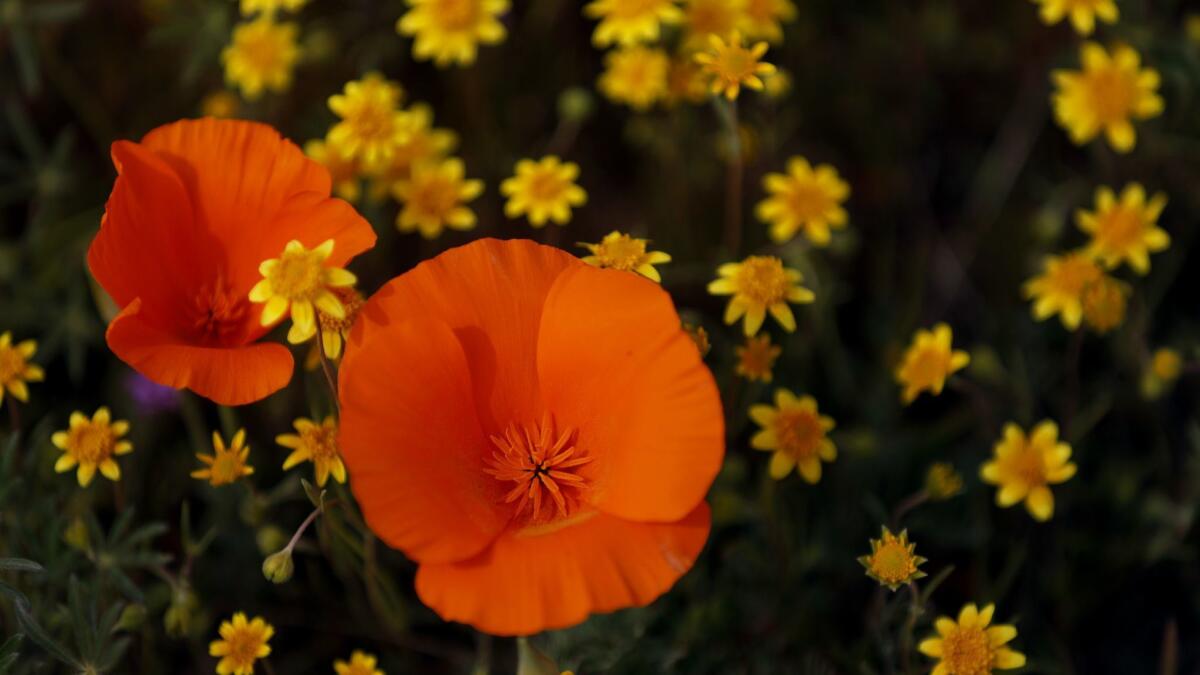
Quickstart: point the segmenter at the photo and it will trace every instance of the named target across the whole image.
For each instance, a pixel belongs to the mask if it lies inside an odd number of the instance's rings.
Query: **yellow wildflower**
[[[302,52],[297,44],[298,26],[293,22],[277,23],[266,15],[252,21],[241,23],[233,29],[231,44],[225,47],[221,55],[226,81],[239,88],[246,99],[253,100],[258,98],[264,90],[282,92],[290,86],[294,67]]]
[[[1170,236],[1156,224],[1158,219],[1167,202],[1166,195],[1158,193],[1148,200],[1145,189],[1138,182],[1125,185],[1118,200],[1112,188],[1100,187],[1096,192],[1094,213],[1080,209],[1076,215],[1077,226],[1092,237],[1086,250],[1111,270],[1126,261],[1138,274],[1146,274],[1150,268],[1149,254],[1167,249],[1170,244]]]
[[[1089,256],[1082,252],[1073,252],[1058,256],[1046,256],[1043,273],[1028,280],[1023,287],[1025,297],[1034,301],[1032,311],[1034,318],[1039,322],[1059,313],[1063,326],[1070,330],[1078,328],[1083,317],[1083,292],[1087,286],[1096,282],[1103,276],[1103,272]]]
[[[586,248],[593,254],[582,258],[583,262],[597,267],[635,272],[657,282],[661,282],[661,277],[654,265],[670,262],[671,256],[664,252],[647,250],[649,242],[645,239],[635,238],[618,231],[614,231],[606,235],[598,244],[580,243],[578,245]]]
[[[1087,325],[1099,334],[1104,334],[1121,324],[1124,320],[1127,306],[1128,286],[1120,281],[1103,273],[1099,279],[1085,286],[1081,299],[1084,320]]]
[[[939,323],[930,330],[917,330],[909,346],[895,375],[898,382],[903,387],[901,398],[905,404],[911,403],[924,391],[928,391],[935,396],[940,395],[948,378],[955,372],[969,365],[970,358],[966,351],[952,350],[952,330],[946,323]]]
[[[370,72],[359,80],[346,83],[343,92],[329,97],[328,106],[341,120],[328,131],[326,142],[330,148],[337,150],[345,160],[357,160],[365,171],[381,170],[391,160],[398,145],[405,140],[402,116],[398,109],[403,93],[402,88],[396,83],[386,79],[379,72]]]
[[[344,314],[341,318],[326,313],[317,307],[317,318],[320,325],[321,345],[326,357],[333,360],[340,358],[344,342],[354,322],[365,303],[363,296],[354,287],[332,288],[331,290],[344,307]]]
[[[783,38],[782,23],[789,22],[795,19],[797,14],[797,9],[791,0],[746,0],[742,15],[741,26],[748,39],[761,39],[776,44],[782,42]]]
[[[1047,25],[1055,25],[1067,17],[1079,35],[1089,35],[1093,32],[1097,19],[1113,25],[1117,20],[1119,15],[1117,6],[1114,0],[1033,0],[1034,3],[1040,5],[1040,15],[1043,22]]]
[[[238,97],[229,91],[219,90],[206,95],[201,103],[201,114],[206,117],[223,118],[232,118],[237,115],[240,104]]]
[[[749,416],[762,428],[751,438],[751,448],[774,452],[770,461],[769,472],[774,479],[784,479],[796,466],[805,481],[813,485],[819,481],[822,473],[821,461],[830,462],[836,460],[837,452],[834,444],[826,435],[836,425],[831,418],[819,414],[816,401],[810,396],[797,397],[785,388],[776,389],[774,406],[759,404],[750,407]]]
[[[747,0],[684,0],[684,31],[683,49],[688,50],[700,49],[707,44],[709,36],[725,37],[735,31],[743,19]]]
[[[594,0],[584,7],[584,12],[589,18],[601,19],[592,36],[592,42],[596,47],[603,48],[613,44],[628,45],[658,41],[662,25],[679,23],[684,17],[675,0]]]
[[[419,231],[423,237],[430,239],[437,237],[443,229],[470,230],[476,225],[475,213],[464,204],[473,200],[483,192],[484,186],[482,181],[475,179],[465,179],[465,167],[461,159],[451,158],[446,160],[426,163],[413,167],[410,177],[393,185],[393,196],[404,205],[397,217],[397,225],[401,232]]]
[[[666,53],[662,49],[639,46],[631,46],[612,50],[605,56],[605,69],[598,81],[598,89],[613,102],[626,104],[637,110],[645,110],[666,96],[670,61]]]
[[[44,370],[39,366],[29,362],[37,351],[37,343],[33,340],[26,340],[13,345],[11,332],[7,331],[0,335],[0,405],[4,400],[5,390],[14,398],[23,402],[28,400],[28,383],[44,381]]]
[[[930,466],[925,476],[924,490],[929,499],[936,501],[947,500],[961,493],[964,487],[963,478],[949,463],[937,462]]]
[[[249,622],[245,613],[236,612],[231,620],[222,622],[219,628],[220,639],[210,643],[209,652],[211,656],[220,658],[216,670],[219,675],[253,675],[255,663],[258,659],[267,657],[272,651],[268,643],[274,633],[274,628],[260,617],[256,617]]]
[[[332,289],[353,286],[357,278],[346,269],[324,266],[334,248],[334,240],[329,239],[310,251],[297,240],[289,241],[279,258],[265,260],[258,269],[263,278],[247,294],[252,303],[266,303],[262,310],[261,325],[270,326],[289,314],[293,322],[286,339],[293,344],[302,343],[316,334],[317,324],[315,315],[316,309],[335,317],[345,317],[345,308]]]
[[[1031,515],[1038,521],[1047,521],[1054,513],[1054,498],[1049,486],[1067,481],[1076,474],[1076,465],[1069,461],[1072,450],[1067,443],[1059,441],[1057,424],[1048,420],[1038,424],[1028,435],[1016,424],[1010,423],[1005,426],[1002,439],[994,446],[993,459],[981,467],[980,476],[984,482],[999,486],[995,502],[1002,507],[1009,507],[1022,501]]]
[[[788,333],[796,329],[795,317],[787,303],[807,304],[815,301],[815,296],[812,291],[799,285],[803,277],[799,271],[784,267],[780,258],[769,256],[750,256],[739,263],[725,263],[718,268],[719,278],[709,283],[707,290],[714,295],[732,295],[724,315],[725,324],[732,325],[744,316],[744,333],[748,336],[755,335],[760,328],[768,311]]]
[[[383,671],[377,668],[377,658],[360,650],[354,650],[349,661],[340,660],[334,661],[334,669],[337,675],[385,675]]]
[[[307,142],[304,147],[305,155],[324,166],[330,173],[334,192],[337,196],[350,202],[356,202],[361,195],[361,187],[357,162],[353,159],[347,159],[341,151],[332,149],[329,142],[324,140],[315,139]]]
[[[309,0],[240,0],[240,11],[243,16],[250,16],[260,12],[271,16],[280,11],[295,12],[301,9]]]
[[[775,362],[781,354],[781,347],[772,344],[770,336],[765,333],[755,337],[747,337],[744,345],[735,347],[735,351],[738,361],[735,368],[735,372],[750,381],[770,382],[772,378],[772,369]]]
[[[1181,375],[1183,366],[1183,360],[1179,353],[1175,350],[1168,348],[1160,348],[1152,354],[1151,365],[1151,372],[1160,379],[1168,382],[1176,380]]]
[[[675,105],[681,103],[689,103],[696,104],[706,102],[710,96],[707,78],[700,64],[696,63],[692,55],[688,54],[672,58],[669,65],[665,101],[669,105]]]
[[[369,196],[374,200],[380,200],[387,196],[396,182],[406,180],[411,176],[412,167],[422,163],[443,161],[457,144],[457,137],[453,131],[433,127],[433,111],[428,105],[418,103],[401,112],[400,127],[403,140],[395,145],[390,162],[372,178]]]
[[[559,225],[565,225],[571,219],[571,208],[581,206],[586,203],[587,193],[575,183],[579,174],[579,166],[572,162],[563,162],[556,156],[550,155],[539,160],[523,159],[516,163],[514,175],[501,183],[500,192],[508,198],[504,210],[507,217],[514,219],[526,214],[531,225],[536,228],[543,227],[549,219]]]
[[[208,481],[215,487],[235,482],[242,477],[252,475],[255,471],[247,462],[250,447],[245,445],[245,429],[238,429],[227,448],[220,434],[215,430],[212,435],[214,454],[197,453],[197,458],[207,467],[190,472],[191,477]]]
[[[975,604],[967,604],[962,609],[956,621],[948,617],[939,617],[935,622],[937,636],[925,639],[918,646],[918,650],[925,655],[938,660],[930,675],[989,675],[995,670],[1005,670],[1019,668],[1025,665],[1026,659],[1024,655],[1006,646],[1017,634],[1016,627],[1006,624],[990,626],[994,612],[994,605],[988,604],[980,610]]]
[[[301,462],[309,461],[313,462],[315,476],[318,486],[324,486],[331,474],[338,483],[346,482],[346,472],[337,442],[337,427],[333,416],[328,416],[319,424],[307,418],[298,418],[292,423],[298,434],[281,434],[276,437],[276,443],[282,446],[293,450],[285,460],[282,468],[287,471]]]
[[[80,411],[72,413],[69,420],[69,429],[51,434],[52,444],[64,453],[57,461],[54,468],[57,473],[64,473],[78,466],[76,476],[80,486],[85,487],[91,482],[97,469],[104,476],[113,481],[120,480],[120,469],[114,457],[133,452],[132,442],[120,439],[129,431],[129,423],[123,420],[112,421],[108,407],[99,407],[90,419]]]
[[[1128,152],[1135,146],[1136,134],[1132,121],[1155,117],[1163,111],[1163,100],[1156,92],[1160,83],[1160,75],[1153,69],[1141,69],[1139,54],[1128,45],[1117,45],[1110,51],[1093,42],[1086,42],[1081,49],[1082,71],[1054,71],[1053,77],[1057,90],[1052,99],[1057,121],[1069,134],[1074,143],[1082,146],[1103,131],[1110,145],[1118,152]]]
[[[396,30],[402,35],[415,36],[413,55],[418,60],[433,60],[437,67],[444,68],[452,64],[469,65],[475,61],[479,45],[491,45],[503,42],[507,32],[498,17],[509,10],[509,0],[406,0],[411,9],[396,23]]]
[[[731,101],[736,99],[742,86],[761,91],[765,86],[760,76],[767,76],[775,73],[775,66],[760,60],[769,48],[765,40],[748,47],[743,46],[742,36],[735,30],[727,44],[719,35],[709,35],[709,50],[695,55],[695,59],[711,77],[711,93],[722,94]]]
[[[906,530],[902,530],[898,536],[889,531],[887,527],[883,525],[881,538],[869,540],[871,553],[857,559],[866,569],[867,575],[894,592],[900,586],[927,575],[917,568],[926,561],[925,557],[915,556],[915,544],[908,541]]]
[[[817,246],[827,246],[831,238],[830,230],[844,228],[847,222],[847,215],[841,204],[850,195],[850,187],[839,176],[835,168],[824,163],[814,168],[804,157],[793,157],[787,163],[787,173],[768,173],[763,180],[763,186],[770,196],[759,203],[755,212],[759,219],[770,224],[770,237],[778,243],[785,243],[802,230],[806,237]]]

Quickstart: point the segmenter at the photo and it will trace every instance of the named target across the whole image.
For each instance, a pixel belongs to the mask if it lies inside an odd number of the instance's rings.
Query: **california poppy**
[[[116,355],[152,381],[178,388],[188,388],[221,404],[236,405],[256,401],[288,384],[294,364],[284,345],[257,342],[269,328],[260,325],[261,307],[248,302],[248,292],[260,278],[259,265],[280,255],[288,241],[297,240],[311,248],[333,238],[336,245],[326,264],[338,267],[375,244],[374,230],[347,203],[330,197],[331,181],[328,171],[267,125],[252,122],[210,119],[177,121],[149,132],[140,143],[118,140],[110,150],[118,175],[87,259],[92,274],[122,310],[107,327],[107,343]]]
[[[691,567],[709,535],[710,515],[704,497],[721,464],[724,451],[723,416],[717,388],[665,291],[657,284],[630,272],[595,268],[559,250],[526,241],[480,240],[444,253],[390,282],[367,303],[350,334],[340,374],[341,446],[355,494],[373,531],[419,564],[415,590],[441,616],[497,635],[524,635],[580,623],[590,614],[651,603]]]

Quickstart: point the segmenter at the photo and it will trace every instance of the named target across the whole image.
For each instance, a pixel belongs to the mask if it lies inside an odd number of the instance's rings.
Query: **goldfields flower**
[[[260,12],[266,15],[273,15],[279,11],[295,12],[301,9],[309,0],[240,0],[240,11],[243,16],[250,16]]]
[[[655,42],[660,38],[662,24],[677,24],[684,18],[676,0],[592,0],[583,10],[588,17],[601,20],[592,35],[592,43],[600,49],[614,44],[627,45]]]
[[[403,139],[394,147],[391,159],[385,167],[372,176],[369,197],[377,201],[387,196],[396,182],[409,179],[413,166],[425,163],[436,163],[444,160],[457,144],[457,137],[453,131],[433,127],[433,111],[428,105],[418,103],[401,112],[400,125]]]
[[[418,60],[433,60],[437,67],[444,68],[456,63],[463,66],[472,64],[476,58],[478,46],[498,44],[506,38],[506,30],[498,18],[509,10],[509,0],[407,0],[410,10],[396,23],[396,31],[403,35],[415,36],[413,55]]]
[[[340,317],[325,313],[319,306],[316,310],[317,319],[320,326],[321,346],[326,357],[332,360],[339,359],[342,353],[343,345],[358,314],[365,303],[363,296],[352,287],[330,289],[344,307],[344,315]]]
[[[930,500],[943,501],[958,495],[963,491],[964,484],[962,476],[949,463],[938,462],[931,465],[926,474],[924,485],[924,490]]]
[[[80,486],[85,487],[91,482],[97,469],[104,476],[113,481],[120,480],[120,469],[114,457],[133,452],[133,444],[129,441],[120,439],[129,431],[129,423],[123,420],[112,421],[108,407],[99,407],[90,419],[81,412],[71,413],[68,430],[54,432],[51,437],[52,444],[64,453],[57,461],[54,468],[57,473],[63,473],[77,467],[76,477]]]
[[[385,673],[377,668],[377,659],[374,655],[368,654],[360,650],[353,650],[349,661],[337,660],[334,663],[334,669],[337,675],[385,675]]]
[[[397,217],[397,225],[401,232],[419,231],[422,236],[428,239],[436,238],[444,228],[459,230],[470,230],[476,225],[476,214],[464,204],[473,200],[483,192],[484,185],[481,180],[465,178],[465,167],[461,159],[452,158],[426,163],[414,167],[408,179],[399,181],[392,186],[393,196],[404,205]]]
[[[755,337],[747,337],[744,345],[735,347],[735,353],[738,359],[735,369],[736,373],[751,381],[768,382],[772,381],[772,369],[775,362],[781,353],[781,347],[772,344],[769,335],[765,333]]]
[[[208,481],[215,487],[235,482],[241,478],[253,474],[255,469],[247,464],[250,447],[245,445],[245,429],[238,429],[227,448],[219,432],[214,431],[212,435],[214,454],[197,453],[197,458],[207,467],[190,472],[191,477]]]
[[[29,362],[37,351],[37,343],[33,340],[26,340],[13,345],[11,332],[7,331],[0,335],[0,404],[3,404],[6,389],[13,398],[23,402],[28,400],[28,383],[44,381],[44,370],[39,366]]]
[[[1121,153],[1130,151],[1136,143],[1136,134],[1132,121],[1157,117],[1163,110],[1163,100],[1156,92],[1160,83],[1159,73],[1153,69],[1141,69],[1139,54],[1129,46],[1117,44],[1109,51],[1095,42],[1085,42],[1081,49],[1082,71],[1057,70],[1052,74],[1057,90],[1052,99],[1057,121],[1066,130],[1075,144],[1084,145],[1103,131],[1112,148]]]
[[[1085,286],[1081,299],[1084,322],[1097,333],[1104,334],[1119,326],[1124,320],[1127,306],[1127,297],[1130,291],[1126,284],[1106,274],[1102,274],[1099,279]]]
[[[642,112],[666,96],[670,59],[662,49],[639,46],[628,46],[609,51],[605,57],[605,69],[598,80],[597,86],[601,93],[614,102],[628,105]]]
[[[765,86],[760,76],[767,76],[775,73],[775,66],[760,60],[769,48],[765,40],[748,47],[743,46],[742,35],[734,30],[727,44],[720,36],[713,34],[708,37],[709,46],[708,51],[697,53],[694,58],[710,76],[711,82],[710,88],[713,94],[723,94],[730,102],[736,99],[742,86],[761,91]]]
[[[253,100],[258,98],[264,90],[279,92],[286,90],[290,85],[294,67],[301,54],[297,41],[298,26],[293,22],[276,23],[270,16],[265,15],[251,21],[239,24],[233,29],[231,43],[221,52],[221,59],[224,66],[226,81],[239,88],[246,99]]]
[[[999,486],[996,497],[997,506],[1008,507],[1022,501],[1031,515],[1038,521],[1047,521],[1054,513],[1054,498],[1049,486],[1067,481],[1076,473],[1076,465],[1070,462],[1071,448],[1067,443],[1059,441],[1057,424],[1048,420],[1038,424],[1028,435],[1016,424],[1010,423],[1005,426],[1002,439],[994,445],[993,458],[981,467],[980,476],[984,482]]]
[[[820,480],[822,472],[821,461],[830,462],[836,460],[837,452],[834,444],[826,435],[836,425],[831,418],[819,414],[816,401],[810,396],[797,397],[787,389],[780,388],[775,391],[775,405],[756,404],[750,407],[749,416],[762,428],[751,438],[751,448],[773,452],[769,467],[769,474],[777,480],[786,477],[796,466],[805,481],[814,485]]]
[[[337,436],[337,426],[333,416],[328,416],[320,423],[302,417],[294,420],[293,425],[297,433],[293,434],[281,434],[276,437],[276,443],[293,451],[286,458],[282,468],[288,470],[305,461],[312,461],[317,485],[324,486],[331,475],[338,483],[346,483],[346,471],[339,448]]]
[[[741,26],[748,39],[762,39],[774,44],[782,43],[783,37],[782,24],[794,20],[797,14],[797,9],[791,0],[746,0],[741,18]]]
[[[341,119],[327,132],[326,143],[346,160],[357,160],[364,170],[370,172],[381,170],[390,162],[399,144],[405,140],[405,130],[399,107],[403,94],[402,88],[396,83],[386,79],[379,72],[370,72],[359,80],[347,82],[342,93],[329,96],[328,107]]]
[[[1169,382],[1176,380],[1182,372],[1183,362],[1181,357],[1176,350],[1168,348],[1159,348],[1154,353],[1151,360],[1151,371],[1155,376],[1164,381]]]
[[[345,154],[338,149],[332,147],[327,140],[314,139],[307,142],[304,146],[304,152],[311,159],[325,167],[331,176],[333,193],[338,197],[350,202],[356,202],[361,195],[361,184],[358,163],[353,158],[347,159]]]
[[[1040,6],[1040,17],[1047,26],[1056,24],[1068,17],[1078,34],[1086,36],[1092,34],[1097,19],[1112,24],[1116,22],[1119,14],[1117,6],[1114,0],[1032,0]]]
[[[1017,634],[1016,627],[1006,624],[990,626],[994,611],[994,605],[988,604],[980,610],[974,603],[963,606],[957,621],[943,615],[934,622],[937,636],[925,639],[917,646],[920,652],[939,661],[932,670],[930,675],[989,675],[995,670],[1005,670],[1019,668],[1025,665],[1026,659],[1024,655],[1006,646]]]
[[[758,204],[756,212],[759,219],[770,224],[770,236],[775,242],[784,243],[801,231],[816,246],[827,246],[831,237],[830,230],[844,228],[847,222],[847,214],[841,205],[850,194],[850,187],[839,176],[835,168],[824,163],[814,168],[804,157],[793,157],[787,163],[787,173],[768,173],[763,180],[763,185],[769,196]]]
[[[927,575],[917,568],[925,562],[925,558],[915,555],[915,544],[908,541],[906,530],[902,530],[898,536],[890,532],[887,527],[883,525],[881,538],[869,540],[871,553],[857,559],[864,567],[868,576],[894,591],[902,585]]]
[[[803,277],[799,271],[784,267],[781,259],[770,256],[750,256],[739,263],[725,263],[718,268],[719,278],[709,283],[707,289],[712,295],[732,295],[724,315],[725,324],[732,325],[744,316],[744,332],[747,337],[757,334],[768,311],[787,332],[795,331],[795,319],[788,303],[806,304],[815,301],[815,296],[812,291],[799,285]]]
[[[694,50],[707,46],[709,36],[714,35],[721,37],[727,36],[737,29],[743,18],[747,0],[684,0],[684,30],[683,49]]]
[[[939,323],[931,330],[917,330],[896,372],[896,378],[903,388],[901,398],[905,404],[909,404],[918,397],[922,391],[929,391],[933,396],[940,395],[948,378],[955,372],[967,366],[970,360],[969,355],[964,351],[952,349],[952,330],[946,323]]]
[[[653,265],[666,263],[671,261],[670,255],[664,252],[647,250],[649,240],[636,238],[618,231],[613,231],[605,236],[598,244],[578,243],[592,254],[581,258],[586,263],[596,267],[635,272],[657,282],[661,282],[661,275]]]
[[[254,303],[266,303],[262,310],[261,325],[269,326],[290,315],[293,322],[286,339],[293,344],[300,344],[317,333],[316,309],[336,318],[345,318],[345,308],[332,289],[354,286],[356,277],[345,269],[326,265],[334,247],[334,239],[329,239],[309,251],[298,240],[288,242],[279,258],[264,260],[259,269],[262,279],[251,288],[248,297]]]
[[[260,617],[248,621],[244,612],[236,612],[230,620],[222,622],[219,628],[220,639],[210,643],[209,652],[211,656],[220,658],[216,668],[217,675],[253,675],[255,662],[259,659],[267,657],[272,651],[268,643],[274,633],[274,628]]]
[[[1100,187],[1095,194],[1095,210],[1091,212],[1081,209],[1076,214],[1076,221],[1080,230],[1090,235],[1091,240],[1086,250],[1110,270],[1125,262],[1139,274],[1146,274],[1150,268],[1149,254],[1167,249],[1170,244],[1170,236],[1156,225],[1158,218],[1168,201],[1161,191],[1148,200],[1144,187],[1136,182],[1125,186],[1119,197],[1108,187]]]
[[[516,163],[514,175],[501,183],[500,192],[508,198],[505,207],[505,216],[514,219],[526,214],[531,225],[536,228],[543,227],[549,219],[559,225],[565,225],[571,219],[571,208],[581,206],[587,202],[587,193],[576,184],[579,172],[579,166],[572,162],[562,162],[557,156],[549,155],[539,160],[523,159]]]
[[[236,116],[240,106],[240,102],[237,96],[231,92],[224,90],[219,90],[206,95],[201,103],[201,112],[204,117],[225,118],[232,118]]]
[[[1064,327],[1070,330],[1078,328],[1083,318],[1083,294],[1086,287],[1103,277],[1103,272],[1092,258],[1084,252],[1076,251],[1057,256],[1047,256],[1044,261],[1044,270],[1041,274],[1030,279],[1023,285],[1023,293],[1027,299],[1033,300],[1032,313],[1036,320],[1041,321],[1058,314]]]

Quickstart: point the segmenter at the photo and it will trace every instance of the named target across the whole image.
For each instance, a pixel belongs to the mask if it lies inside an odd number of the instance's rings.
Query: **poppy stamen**
[[[577,508],[588,485],[588,480],[574,472],[577,468],[591,462],[593,458],[579,453],[572,440],[574,433],[573,429],[564,429],[555,437],[551,418],[547,415],[540,424],[525,425],[509,424],[502,437],[490,436],[497,449],[485,472],[499,480],[517,483],[504,497],[504,503],[516,503],[515,515],[523,518],[529,523],[539,523],[555,517],[566,518]],[[543,514],[543,503],[548,500],[554,503],[553,512]]]

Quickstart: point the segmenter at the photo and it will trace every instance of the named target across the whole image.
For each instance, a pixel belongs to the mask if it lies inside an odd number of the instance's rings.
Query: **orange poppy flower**
[[[707,539],[711,518],[704,498],[725,454],[723,416],[717,388],[665,291],[657,284],[633,273],[593,267],[559,250],[527,241],[481,240],[444,253],[390,282],[369,301],[351,332],[340,374],[341,445],[355,494],[373,531],[417,562],[416,591],[441,616],[498,635],[526,635],[577,624],[591,613],[647,604],[668,590],[691,566]]]
[[[257,342],[269,328],[260,326],[261,306],[250,303],[247,294],[260,277],[259,266],[264,260],[277,257],[291,239],[312,248],[331,238],[336,244],[326,264],[337,268],[375,244],[374,230],[346,202],[330,198],[330,173],[267,125],[252,122],[210,119],[177,121],[149,132],[140,143],[118,140],[110,150],[118,175],[87,259],[92,274],[122,310],[107,327],[107,343],[116,355],[152,381],[178,388],[188,388],[221,404],[236,405],[256,401],[285,386],[292,374],[293,359],[284,345]]]

